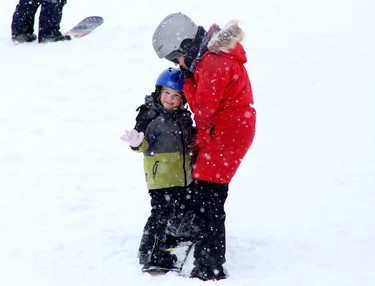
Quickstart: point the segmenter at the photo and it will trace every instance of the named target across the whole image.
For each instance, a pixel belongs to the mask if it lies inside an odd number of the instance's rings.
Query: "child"
[[[175,209],[184,209],[189,198],[189,191],[188,186],[192,181],[191,175],[192,169],[189,143],[191,143],[193,131],[191,114],[184,106],[186,102],[183,93],[183,74],[179,68],[168,68],[161,73],[156,82],[156,91],[146,97],[145,104],[138,108],[139,113],[136,119],[137,122],[133,130],[125,132],[121,139],[130,145],[133,150],[144,154],[144,168],[147,185],[151,199],[151,214],[145,226],[139,249],[139,262],[144,265],[144,269],[154,266],[170,268],[177,258],[167,251],[169,235],[167,233],[168,223],[175,214]]]

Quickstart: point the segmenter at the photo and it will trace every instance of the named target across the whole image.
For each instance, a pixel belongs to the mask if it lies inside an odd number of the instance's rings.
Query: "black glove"
[[[194,73],[190,71],[190,70],[182,66],[180,66],[180,70],[183,72],[184,76],[184,78],[194,78]]]

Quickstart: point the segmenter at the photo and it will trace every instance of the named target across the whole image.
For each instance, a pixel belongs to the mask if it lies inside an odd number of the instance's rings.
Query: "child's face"
[[[182,98],[182,92],[179,91],[168,87],[163,87],[161,91],[160,100],[160,101],[164,108],[169,109],[174,109],[180,107],[183,101]]]

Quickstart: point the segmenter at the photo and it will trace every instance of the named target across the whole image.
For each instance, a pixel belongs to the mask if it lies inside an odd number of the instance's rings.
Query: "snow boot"
[[[39,43],[55,42],[62,41],[69,41],[71,40],[71,36],[67,35],[62,35],[61,33],[57,33],[56,35],[45,36],[41,38],[39,38]]]
[[[201,266],[195,266],[192,270],[190,276],[190,278],[197,278],[204,281],[213,280],[219,280],[226,279],[226,275],[225,274],[222,266],[216,267],[213,270],[207,267]]]
[[[160,248],[156,248],[150,256],[144,255],[140,255],[140,264],[144,264],[143,269],[147,269],[151,267],[157,267],[166,269],[170,269],[177,260],[177,256],[173,254],[172,254],[168,251]]]
[[[37,36],[33,33],[29,34],[23,33],[19,34],[12,34],[12,41],[15,43],[34,42],[33,41],[37,40]]]

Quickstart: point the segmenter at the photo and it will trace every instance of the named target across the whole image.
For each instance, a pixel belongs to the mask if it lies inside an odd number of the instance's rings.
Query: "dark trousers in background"
[[[43,39],[52,37],[56,36],[60,34],[60,24],[62,17],[62,12],[63,8],[67,1],[65,0],[20,0],[18,5],[17,5],[14,13],[11,27],[12,35],[27,34],[34,34],[34,29],[35,15],[40,5],[41,9],[39,19],[39,31],[38,35],[39,39]]]

